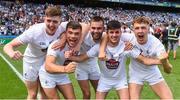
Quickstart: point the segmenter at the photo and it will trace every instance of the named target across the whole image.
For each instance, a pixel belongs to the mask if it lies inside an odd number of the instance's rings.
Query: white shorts
[[[115,88],[116,90],[125,89],[123,88],[128,88],[127,78],[126,80],[126,78],[122,79],[109,79],[101,77],[98,83],[97,91],[100,92],[108,92],[110,89]]]
[[[97,63],[98,62],[94,63],[90,63],[92,64],[86,63],[79,63],[78,66],[75,71],[75,76],[77,80],[99,80],[100,76],[100,72],[99,67]]]
[[[163,76],[162,75],[159,70],[157,71],[147,73],[143,73],[143,74],[138,72],[132,73],[129,75],[129,83],[133,83],[142,85],[145,83],[143,82],[148,82],[149,85],[153,85],[160,82],[164,80]]]
[[[41,66],[42,66],[44,62],[44,58],[40,59],[36,62],[32,63],[30,63],[23,58],[23,76],[24,80],[29,81],[36,81],[38,78],[39,71]]]
[[[53,88],[57,86],[58,85],[62,85],[71,83],[71,80],[70,82],[69,78],[67,74],[50,74],[47,72],[43,72],[45,71],[40,70],[39,75],[40,82],[42,87],[45,88]]]

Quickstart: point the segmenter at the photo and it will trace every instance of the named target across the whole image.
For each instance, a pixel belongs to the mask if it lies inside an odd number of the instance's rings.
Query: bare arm
[[[21,59],[23,56],[21,52],[17,50],[18,51],[14,50],[14,48],[19,46],[22,45],[22,42],[21,42],[15,38],[16,39],[14,39],[9,43],[5,45],[3,49],[6,54],[11,58],[15,60]]]
[[[88,54],[82,54],[78,56],[72,56],[70,59],[70,60],[78,62],[82,62],[90,58],[86,55]]]
[[[72,54],[72,51],[66,51],[65,54],[65,58],[76,62],[82,62],[88,59],[89,59],[89,58],[86,53],[84,54],[79,55],[75,56]]]
[[[172,65],[169,63],[168,56],[168,55],[165,51],[164,53],[160,53],[162,54],[157,58],[151,58],[145,57],[141,55],[137,56],[139,57],[135,59],[139,60],[138,61],[144,64],[149,66],[152,65],[162,65],[164,70],[164,72],[169,73],[167,74],[171,73],[172,69]]]
[[[108,37],[106,33],[102,38],[102,40],[100,44],[99,53],[98,58],[101,60],[106,60],[106,56],[105,49],[107,45],[108,39]]]
[[[56,62],[56,57],[49,55],[46,56],[45,67],[46,71],[50,73],[71,73],[75,71],[77,64],[78,63],[72,62],[65,66],[58,65],[54,62]]]
[[[57,50],[58,49],[62,50],[65,46],[66,42],[66,33],[64,31],[60,36],[58,41],[54,44],[53,43],[52,49]]]
[[[164,71],[165,72],[169,74],[172,72],[172,67],[173,67],[170,63],[168,59],[168,54],[165,52],[163,53],[158,57],[160,60],[162,64]]]
[[[140,55],[135,59],[138,61],[141,63],[142,63],[149,66],[152,65],[160,65],[161,63],[161,61],[157,58],[153,58],[145,57],[141,55]]]

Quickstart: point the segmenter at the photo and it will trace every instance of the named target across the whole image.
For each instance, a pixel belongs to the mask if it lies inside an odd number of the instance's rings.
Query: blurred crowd
[[[109,22],[108,21],[113,19],[118,20],[124,24],[124,28],[127,27],[131,28],[131,22],[135,16],[148,16],[152,21],[152,32],[156,32],[157,30],[161,29],[161,26],[165,24],[166,24],[167,27],[171,22],[176,22],[177,25],[180,25],[180,13],[159,12],[142,11],[132,10],[125,10],[121,8],[110,8],[88,7],[79,7],[72,5],[67,6],[63,5],[56,5],[62,8],[63,16],[63,21],[72,20],[77,20],[81,22],[85,22],[88,23],[91,17],[95,15],[99,15],[105,18],[105,23]],[[30,4],[32,3],[24,4],[19,4],[14,2],[0,1],[0,35],[18,35],[28,28],[33,24],[41,22],[43,22],[44,11],[48,6],[52,6],[52,4]]]

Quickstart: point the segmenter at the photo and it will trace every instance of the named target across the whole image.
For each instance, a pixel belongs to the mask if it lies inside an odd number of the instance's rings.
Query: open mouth
[[[140,40],[144,39],[144,35],[138,35],[138,37]]]
[[[70,46],[75,46],[77,43],[77,39],[69,39],[69,42]]]

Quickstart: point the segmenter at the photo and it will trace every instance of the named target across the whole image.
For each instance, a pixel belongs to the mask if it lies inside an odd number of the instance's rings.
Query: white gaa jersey
[[[136,38],[134,38],[133,43],[135,45],[134,47],[140,50],[140,51],[143,56],[152,57],[157,57],[163,52],[165,52],[165,49],[163,45],[157,38],[150,34],[148,34],[148,40],[146,44],[142,45],[141,45],[138,43],[137,42]],[[148,66],[141,63],[137,61],[135,60],[137,59],[131,58],[131,62],[129,66],[130,66],[129,71],[130,75],[136,75],[135,73],[143,74],[144,75],[148,73],[153,73],[158,72],[159,74],[159,70],[157,65]]]
[[[133,41],[135,37],[134,38],[134,34],[126,33],[122,33],[120,38],[122,42],[123,41],[126,42],[127,41],[132,42]]]
[[[62,67],[65,61],[66,60],[64,56],[64,52],[69,50],[68,45],[66,45],[64,49],[60,51],[59,49],[57,50],[52,49],[52,45],[56,42],[58,41],[54,41],[54,42],[50,44],[47,51],[47,55],[50,55],[56,57],[56,62],[54,62],[58,65],[62,65]],[[60,76],[58,75],[62,76],[67,74],[52,74],[48,73],[45,69],[45,65],[43,63],[43,67],[42,65],[40,71],[42,71],[48,74],[48,75],[55,76]]]
[[[126,59],[126,55],[131,56],[134,58],[137,58],[140,53],[140,52],[134,49],[130,51],[124,51],[125,44],[124,42],[120,40],[118,46],[114,47],[107,46],[106,51],[105,49],[106,53],[108,59],[114,59],[119,62],[118,67],[115,69],[111,69],[107,68],[106,62],[104,61],[99,61],[100,70],[101,74],[101,77],[103,77],[111,79],[122,79],[126,77],[126,72],[125,65]],[[99,44],[96,44],[95,46],[90,49],[87,53],[88,57],[97,57],[99,52]]]
[[[25,51],[24,56],[24,60],[25,60],[30,63],[32,63],[37,62],[39,58],[44,58],[46,54],[47,49],[49,45],[52,41],[57,39],[60,35],[61,33],[65,31],[65,27],[67,26],[64,26],[65,24],[62,23],[61,25],[60,24],[57,30],[53,36],[51,36],[47,34],[45,28],[46,30],[46,26],[45,23],[38,23],[40,24],[36,24],[32,26],[22,34],[18,37],[16,38],[24,44],[28,44],[28,45]],[[63,27],[62,25],[62,24],[63,24]]]
[[[94,58],[89,58],[89,59],[80,63],[79,63],[77,68],[84,69],[85,70],[89,70],[87,69],[91,70],[95,70],[98,68],[95,68],[99,66],[98,65],[97,61],[98,61],[97,57],[92,57]],[[93,47],[93,46],[97,43],[93,41],[93,38],[90,32],[86,35],[86,36],[82,44],[81,45],[80,51],[82,55],[83,54],[85,53]]]

